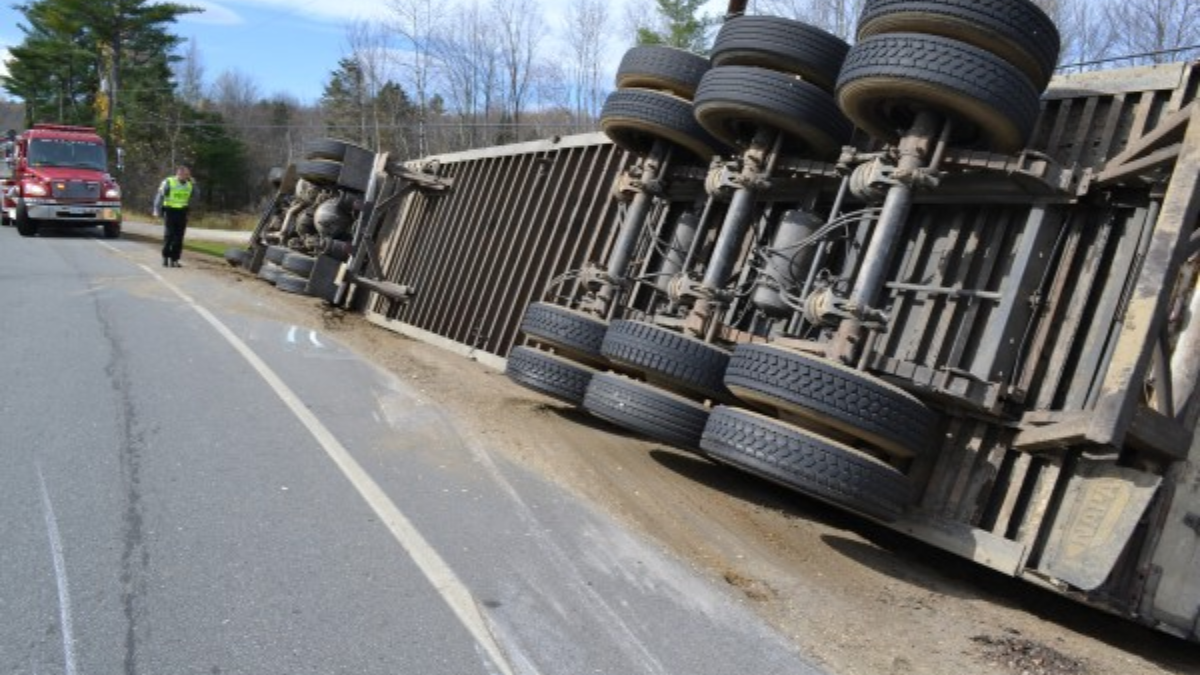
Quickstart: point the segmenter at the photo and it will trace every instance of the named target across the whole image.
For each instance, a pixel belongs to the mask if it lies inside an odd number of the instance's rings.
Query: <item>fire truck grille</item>
[[[67,199],[84,199],[97,200],[100,196],[100,183],[92,181],[70,180],[66,181],[52,181],[52,194],[54,197]]]

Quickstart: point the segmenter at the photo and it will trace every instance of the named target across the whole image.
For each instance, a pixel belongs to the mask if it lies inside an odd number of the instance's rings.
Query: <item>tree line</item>
[[[251,209],[269,189],[264,179],[269,168],[293,162],[307,140],[328,134],[408,158],[594,130],[621,52],[635,43],[663,44],[705,53],[722,17],[703,13],[704,0],[659,0],[627,3],[620,10],[605,0],[570,0],[560,20],[550,20],[539,0],[388,0],[386,21],[353,21],[345,27],[344,56],[325,73],[312,74],[324,86],[319,100],[308,104],[287,93],[265,96],[252,76],[235,70],[207,77],[200,45],[183,41],[172,32],[173,23],[196,8],[157,0],[34,0],[20,6],[24,42],[12,49],[8,74],[0,84],[24,104],[24,123],[50,121],[96,126],[125,156],[122,184],[130,204],[148,203],[158,179],[177,162],[188,162],[204,186],[204,206],[218,210]],[[1193,57],[1200,38],[1200,0],[1034,0],[1054,18],[1063,36],[1062,66],[1080,68],[1170,61]],[[799,19],[850,40],[864,0],[753,0],[748,11]]]

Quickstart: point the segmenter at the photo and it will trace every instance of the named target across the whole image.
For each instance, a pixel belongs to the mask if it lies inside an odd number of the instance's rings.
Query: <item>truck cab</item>
[[[21,236],[35,236],[41,227],[101,227],[106,238],[118,238],[121,230],[121,190],[115,179],[107,172],[107,155],[104,141],[93,128],[51,124],[38,124],[4,144],[3,209],[4,221],[15,224]]]

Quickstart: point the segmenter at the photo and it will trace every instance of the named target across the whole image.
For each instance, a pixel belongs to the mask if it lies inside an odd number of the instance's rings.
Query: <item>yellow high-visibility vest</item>
[[[193,183],[190,181],[184,182],[173,176],[166,179],[166,194],[164,195],[163,206],[170,209],[183,209],[187,208],[193,191]]]

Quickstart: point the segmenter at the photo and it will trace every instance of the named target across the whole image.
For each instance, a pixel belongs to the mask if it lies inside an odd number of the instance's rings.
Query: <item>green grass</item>
[[[188,226],[193,228],[232,231],[252,231],[258,225],[259,215],[240,213],[203,213],[193,212],[189,215]],[[126,208],[123,215],[128,220],[147,222],[160,222],[161,218],[156,218],[151,214]]]
[[[186,250],[216,257],[222,257],[226,249],[235,246],[231,244],[220,242],[198,241],[185,241],[184,248]]]

